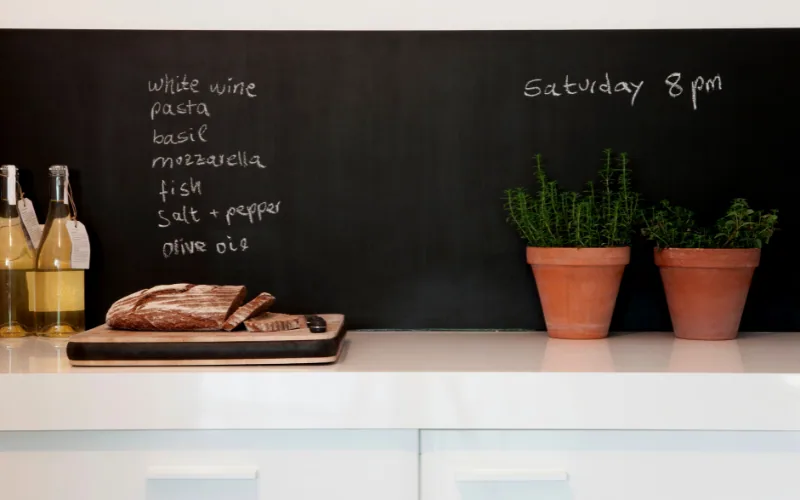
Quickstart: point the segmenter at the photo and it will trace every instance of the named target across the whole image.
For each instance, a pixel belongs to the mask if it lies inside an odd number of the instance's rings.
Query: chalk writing
[[[593,79],[589,78],[575,79],[566,74],[562,82],[547,81],[543,78],[533,78],[524,84],[523,95],[528,98],[548,97],[554,98],[584,94],[604,94],[609,95],[622,94],[630,96],[629,103],[633,107],[645,84],[645,80],[622,80],[614,81],[607,71],[602,79]],[[722,77],[718,74],[712,77],[699,76],[687,84],[691,91],[691,101],[693,110],[698,110],[698,95],[702,93],[708,94],[722,90]],[[667,92],[670,97],[675,98],[684,93],[684,86],[680,83],[682,76],[680,72],[673,72],[666,77]]]
[[[202,188],[200,180],[196,181],[190,176],[189,181],[178,184],[177,185],[174,179],[168,181],[163,179],[161,182],[161,189],[158,194],[161,196],[163,204],[167,201],[167,196],[172,196],[187,197],[194,194],[198,195],[202,195]]]
[[[665,82],[668,86],[668,92],[670,97],[674,98],[680,96],[683,92],[683,87],[678,83],[681,77],[680,73],[675,72],[669,75],[665,80]]]
[[[171,169],[177,166],[183,166],[187,167],[196,166],[211,166],[216,168],[223,167],[245,167],[254,166],[263,169],[267,167],[261,161],[260,155],[252,155],[245,151],[238,151],[234,154],[211,154],[187,153],[182,155],[172,156],[159,156],[152,159],[151,168],[167,168]]]
[[[153,129],[153,144],[162,145],[177,145],[189,142],[208,142],[205,136],[208,126],[204,123],[196,130],[192,127],[177,133],[169,133],[159,134],[156,129]]]
[[[264,201],[259,203],[254,203],[247,205],[232,206],[227,209],[226,214],[226,221],[228,225],[231,225],[231,218],[239,216],[247,219],[251,224],[262,220],[263,216],[268,215],[278,215],[280,208],[280,201],[274,202],[268,202]]]
[[[188,80],[186,75],[172,76],[165,74],[165,76],[153,81],[148,81],[148,88],[149,92],[163,92],[164,94],[173,95],[183,92],[199,93],[199,79],[194,79]]]
[[[167,210],[161,209],[157,212],[160,221],[158,225],[159,228],[165,228],[169,227],[174,223],[180,223],[188,225],[199,223],[202,220],[197,216],[198,210],[192,206],[182,205],[179,211],[168,212]]]
[[[722,90],[722,77],[718,74],[711,78],[705,78],[701,76],[696,77],[690,84],[691,90],[691,96],[692,106],[694,110],[698,109],[697,99],[699,91],[709,94],[713,92]],[[684,89],[679,83],[682,76],[680,72],[673,72],[665,80],[670,97],[676,98],[682,94]]]
[[[151,120],[155,120],[156,116],[201,115],[209,117],[211,116],[207,103],[202,102],[194,102],[188,99],[188,101],[175,104],[157,101],[152,104],[150,112]]]
[[[162,253],[165,258],[176,256],[191,255],[195,253],[205,253],[207,244],[203,241],[195,240],[186,241],[182,238],[178,238],[172,241],[166,242],[162,245]]]
[[[205,82],[186,74],[165,74],[147,82],[149,92],[155,98],[150,102],[149,117],[153,123],[151,143],[163,151],[162,146],[170,146],[169,153],[151,156],[151,169],[162,169],[157,193],[164,207],[156,211],[157,227],[169,233],[184,226],[213,223],[230,227],[240,220],[244,224],[255,224],[279,213],[281,201],[265,201],[212,208],[197,204],[195,199],[207,196],[204,183],[192,176],[185,178],[171,178],[168,172],[176,168],[210,167],[214,169],[240,168],[265,169],[266,165],[259,155],[243,150],[231,151],[207,150],[210,139],[209,126],[215,99],[257,98],[256,83],[230,77],[221,80]],[[208,254],[231,255],[247,251],[250,247],[247,238],[227,234],[213,240],[177,237],[162,242],[161,252],[165,260],[176,257]],[[183,124],[185,119],[202,121],[182,125],[182,131],[163,128],[166,122],[179,122]],[[190,199],[194,204],[185,203],[175,207],[171,203]],[[192,151],[196,146],[200,150]]]
[[[235,242],[232,240],[231,236],[227,236],[227,241],[218,242],[216,245],[216,249],[219,254],[224,254],[229,251],[232,252],[245,251],[249,248],[248,243],[246,238],[241,238],[237,246]]]
[[[176,239],[162,243],[162,254],[165,259],[181,256],[189,256],[197,254],[202,254],[208,252],[208,243],[203,240],[184,240],[184,238],[174,238]],[[227,234],[224,239],[213,244],[213,247],[217,254],[245,252],[249,249],[249,244],[247,238],[243,237],[237,240]]]
[[[254,91],[256,86],[254,82],[246,83],[244,81],[234,82],[233,78],[229,77],[226,82],[217,82],[209,85],[209,90],[210,92],[219,96],[226,95],[242,95],[251,98],[257,97]]]
[[[264,202],[254,203],[247,205],[236,205],[228,207],[225,211],[225,220],[228,226],[232,225],[233,221],[239,219],[243,219],[247,221],[251,224],[262,221],[267,215],[277,215],[280,210],[281,201],[273,202],[262,201]],[[158,227],[165,228],[172,226],[174,222],[189,225],[198,223],[202,221],[198,216],[198,209],[189,205],[182,205],[180,210],[171,212],[161,208],[157,213],[160,220]],[[215,209],[208,212],[212,217],[217,218],[222,213]]]
[[[586,78],[580,80],[570,81],[570,75],[565,76],[563,83],[551,83],[543,84],[542,78],[536,78],[528,81],[525,86],[524,93],[525,97],[537,97],[541,95],[548,96],[559,97],[565,95],[575,95],[583,93],[596,94],[605,94],[612,95],[616,93],[625,93],[630,95],[630,103],[632,107],[635,103],[636,98],[645,81],[627,81],[612,82],[608,72],[606,72],[603,80],[599,80]]]

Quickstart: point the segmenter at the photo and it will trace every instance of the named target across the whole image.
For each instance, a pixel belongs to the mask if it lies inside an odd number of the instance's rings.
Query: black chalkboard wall
[[[746,196],[755,207],[779,208],[782,230],[763,254],[743,320],[743,330],[799,330],[800,268],[796,263],[800,209],[800,30],[471,32],[269,32],[9,31],[0,31],[0,162],[18,164],[24,186],[45,218],[48,165],[69,164],[80,217],[88,227],[93,244],[92,267],[87,276],[88,324],[99,324],[112,301],[139,288],[175,282],[246,284],[252,293],[265,290],[279,297],[275,309],[290,312],[342,312],[354,328],[544,328],[534,281],[525,261],[523,243],[505,220],[501,197],[504,188],[532,183],[531,157],[542,152],[554,177],[574,189],[594,175],[604,147],[630,153],[637,187],[652,203],[665,196],[696,209],[702,219],[718,216],[733,197]],[[613,330],[670,330],[664,296],[648,242],[638,241],[621,289]],[[205,241],[205,253],[164,256],[165,242]],[[594,93],[567,94],[565,77],[575,82],[597,81]],[[713,90],[692,98],[691,81],[716,77]],[[175,95],[150,90],[166,76],[175,79]],[[679,72],[682,94],[671,98],[667,78]],[[236,84],[235,94],[210,92],[216,82]],[[618,82],[644,83],[634,98]],[[607,74],[614,93],[600,93]],[[543,95],[551,82],[562,96]],[[173,159],[166,168],[158,157]]]

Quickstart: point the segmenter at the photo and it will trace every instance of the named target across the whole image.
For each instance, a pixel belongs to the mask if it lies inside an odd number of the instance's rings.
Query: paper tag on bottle
[[[66,224],[67,230],[72,243],[71,266],[74,269],[88,269],[90,260],[90,244],[88,234],[84,225],[78,221],[69,220]]]
[[[28,198],[24,198],[16,203],[24,227],[31,241],[31,243],[35,249],[39,247],[42,234],[42,226],[39,222],[33,203]]]

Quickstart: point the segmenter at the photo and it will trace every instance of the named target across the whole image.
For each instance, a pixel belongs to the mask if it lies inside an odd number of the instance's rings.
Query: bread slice
[[[279,313],[273,313],[267,312],[245,321],[245,325],[248,331],[255,332],[274,332],[292,330],[305,327],[305,318],[301,315],[291,315]]]
[[[262,292],[250,301],[237,309],[235,312],[228,317],[223,326],[223,330],[227,331],[231,331],[240,325],[245,321],[266,311],[275,301],[275,297],[265,292]]]

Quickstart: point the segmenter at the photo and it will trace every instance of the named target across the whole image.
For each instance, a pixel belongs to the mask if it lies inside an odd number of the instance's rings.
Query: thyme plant
[[[611,149],[603,151],[603,164],[599,172],[599,181],[597,186],[590,180],[582,193],[562,190],[555,180],[550,179],[545,172],[540,154],[535,155],[535,173],[538,189],[532,194],[527,188],[519,187],[505,190],[504,208],[508,215],[507,219],[530,247],[607,247],[628,246],[640,213],[639,206],[640,195],[632,190],[628,156],[624,152],[615,158]]]
[[[650,212],[644,219],[643,235],[656,243],[657,248],[759,248],[768,243],[776,230],[777,220],[777,209],[768,212],[752,210],[745,199],[737,198],[732,201],[724,216],[717,220],[713,228],[699,227],[695,222],[693,212],[681,207],[673,206],[666,200],[661,201],[660,207],[653,207]]]

